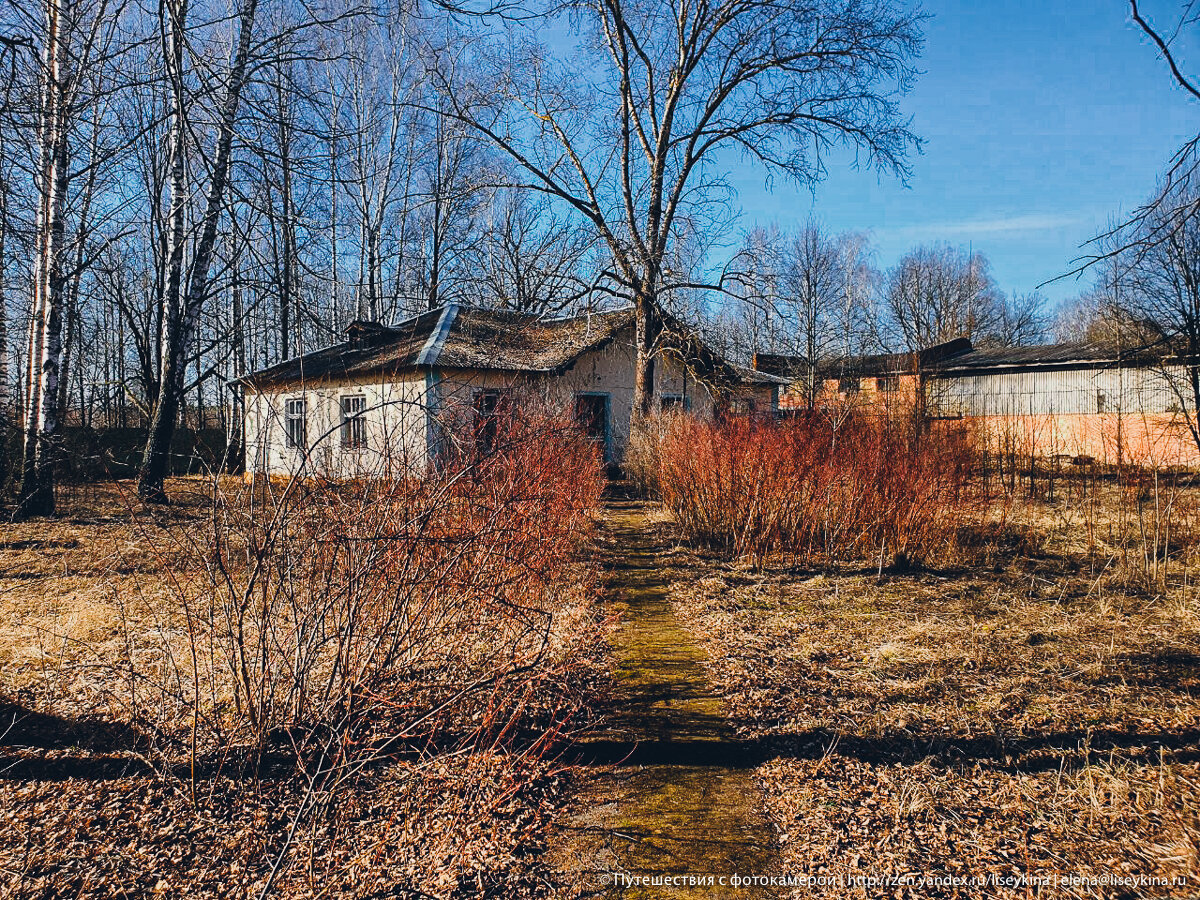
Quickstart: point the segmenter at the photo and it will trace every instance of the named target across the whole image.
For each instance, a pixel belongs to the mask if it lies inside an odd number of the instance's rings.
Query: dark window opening
[[[662,396],[660,400],[660,407],[662,412],[669,413],[685,412],[689,407],[688,400],[681,394],[668,394]]]
[[[286,446],[293,449],[306,449],[307,445],[306,434],[307,430],[306,401],[301,399],[286,400],[284,421]]]
[[[366,398],[362,396],[347,396],[341,398],[341,445],[346,448],[364,448],[366,444],[366,435],[364,414],[366,407]]]
[[[843,394],[855,394],[859,392],[860,384],[858,377],[846,376],[842,376],[839,380],[839,392]]]
[[[499,438],[499,421],[503,408],[503,393],[498,390],[481,390],[475,394],[473,403],[474,419],[474,439],[476,451],[480,455],[488,455],[496,451]]]
[[[899,380],[897,375],[886,375],[876,379],[876,389],[881,392],[890,393],[896,392],[899,388]]]
[[[581,394],[576,396],[575,407],[575,420],[588,439],[600,445],[603,450],[607,453],[608,423],[608,397],[604,395]]]

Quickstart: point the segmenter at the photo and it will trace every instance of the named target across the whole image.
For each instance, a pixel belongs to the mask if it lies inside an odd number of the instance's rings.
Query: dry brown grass
[[[975,875],[1122,874],[1186,876],[1194,891],[1200,884],[1200,756],[1200,604],[1189,548],[1179,551],[1168,583],[1156,591],[1130,576],[1109,524],[1122,514],[1111,490],[1091,513],[1093,534],[1080,534],[1080,511],[1066,500],[1011,511],[1009,539],[990,549],[987,566],[880,579],[864,570],[798,571],[779,566],[756,570],[710,558],[694,566],[695,576],[674,591],[675,608],[706,645],[715,682],[721,685],[740,727],[774,759],[758,771],[791,873]],[[1091,897],[1178,896],[1180,888],[998,887],[988,890],[904,886],[899,896]],[[835,896],[869,897],[891,892],[849,887]]]
[[[18,897],[257,896],[268,883],[274,896],[531,896],[547,890],[538,858],[547,823],[561,805],[562,770],[546,752],[549,737],[567,728],[598,668],[592,600],[593,571],[585,562],[564,566],[566,544],[536,548],[558,558],[496,559],[496,563],[528,568],[531,591],[520,595],[519,575],[495,591],[527,603],[543,598],[535,619],[542,650],[515,679],[502,679],[394,744],[384,719],[409,722],[477,675],[470,666],[495,667],[507,651],[496,627],[474,632],[467,625],[487,618],[479,601],[469,604],[446,649],[463,669],[406,673],[401,695],[368,697],[379,708],[364,728],[320,741],[338,752],[331,763],[287,756],[304,741],[286,728],[266,733],[260,746],[220,746],[215,732],[200,740],[204,753],[188,755],[188,737],[199,708],[202,720],[226,694],[218,654],[198,664],[202,684],[189,692],[188,649],[199,633],[194,619],[211,587],[212,482],[177,478],[167,485],[175,503],[167,509],[145,509],[131,499],[132,484],[98,484],[61,498],[62,519],[7,525],[0,541],[0,869],[0,895]],[[289,635],[286,619],[271,617],[280,629],[272,641]],[[222,485],[227,496],[247,496],[235,482]],[[586,539],[588,530],[572,520],[573,540]]]
[[[73,489],[64,500],[65,513],[58,519],[6,523],[0,543],[0,694],[23,697],[40,705],[68,703],[76,713],[119,714],[112,704],[120,688],[109,679],[127,653],[126,637],[151,631],[157,639],[162,630],[180,624],[163,577],[166,560],[161,549],[175,543],[174,533],[202,528],[211,496],[212,482],[199,478],[175,478],[167,485],[175,501],[169,508],[145,510],[132,495],[132,483],[104,482]]]

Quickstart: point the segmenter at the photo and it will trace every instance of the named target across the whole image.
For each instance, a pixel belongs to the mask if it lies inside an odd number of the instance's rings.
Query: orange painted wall
[[[1144,467],[1200,468],[1200,453],[1182,416],[1178,414],[1107,413],[1103,414],[1000,416],[977,417],[972,420],[980,425],[991,450],[1048,458],[1058,455],[1089,457],[1106,466],[1122,464]]]
[[[989,452],[1009,452],[1049,459],[1055,456],[1089,457],[1105,467],[1120,464],[1137,466],[1200,469],[1200,452],[1181,413],[1119,413],[1063,414],[965,417],[965,421],[977,426],[987,442]],[[858,392],[840,392],[838,380],[824,380],[817,406],[828,408],[849,408],[868,413],[909,414],[916,395],[915,376],[900,376],[893,382],[894,390],[884,391],[876,378],[862,378]],[[780,392],[779,408],[784,411],[800,410],[806,407],[805,390],[790,386]]]

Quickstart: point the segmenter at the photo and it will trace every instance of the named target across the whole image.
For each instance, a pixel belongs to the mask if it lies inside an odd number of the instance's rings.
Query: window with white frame
[[[675,413],[687,411],[689,405],[687,398],[682,394],[662,394],[660,401],[660,408],[665,413]]]
[[[307,408],[306,399],[301,399],[286,400],[285,407],[284,424],[286,445],[288,448],[307,449]]]
[[[359,395],[343,396],[340,401],[341,407],[341,445],[345,448],[364,448],[366,444],[366,435],[364,414],[366,407],[366,397]]]

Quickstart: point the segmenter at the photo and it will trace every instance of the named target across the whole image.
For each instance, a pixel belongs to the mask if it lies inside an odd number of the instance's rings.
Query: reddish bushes
[[[801,558],[886,559],[900,569],[952,551],[964,509],[979,499],[968,484],[974,452],[965,430],[944,428],[917,437],[909,428],[881,419],[852,420],[837,427],[817,418],[781,424],[757,423],[739,417],[714,425],[679,416],[666,422],[655,438],[642,437],[642,456],[653,459],[650,471],[665,504],[690,540],[760,562],[775,550]]]
[[[182,702],[211,741],[262,749],[273,735],[335,731],[345,739],[429,740],[437,733],[488,742],[529,710],[530,679],[561,680],[562,642],[574,639],[558,623],[577,621],[587,575],[576,563],[601,491],[601,470],[594,450],[570,423],[541,414],[508,419],[487,453],[463,452],[427,473],[356,481],[296,480],[283,487],[259,484],[255,497],[218,493],[207,539],[178,555],[172,578],[187,619],[193,669],[177,683]]]

